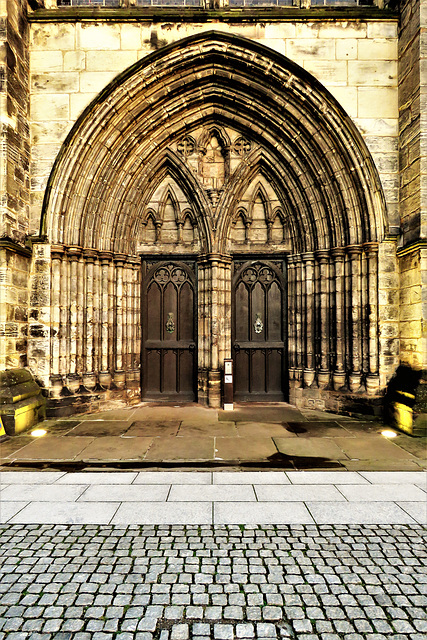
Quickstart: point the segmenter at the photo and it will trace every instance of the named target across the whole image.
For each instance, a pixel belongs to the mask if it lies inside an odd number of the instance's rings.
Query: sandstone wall
[[[29,168],[30,156],[28,119],[29,103],[29,31],[26,19],[26,0],[1,0],[0,5],[0,369],[26,365],[26,348],[29,256],[30,252],[24,248],[25,237],[28,232],[29,198]]]
[[[400,204],[402,231],[402,247],[398,250],[400,277],[400,334],[401,360],[417,368],[427,368],[426,321],[427,309],[426,268],[427,201],[427,0],[405,0],[402,4],[402,14],[399,51],[399,115],[400,137]]]
[[[213,29],[221,30],[255,40],[285,55],[306,69],[330,90],[360,129],[378,167],[386,196],[391,232],[398,230],[398,166],[397,21],[326,21],[238,24],[223,22],[188,23],[176,22],[161,23],[121,21],[109,22],[61,22],[59,9],[57,22],[33,22],[31,26],[30,56],[31,60],[31,134],[33,151],[31,173],[31,232],[37,234],[45,186],[55,158],[68,132],[85,107],[120,72],[158,48],[199,32]]]

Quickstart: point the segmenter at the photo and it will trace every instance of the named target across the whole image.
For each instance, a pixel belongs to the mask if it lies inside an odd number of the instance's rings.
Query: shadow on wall
[[[413,428],[413,409],[416,403],[416,393],[421,379],[422,371],[414,369],[408,365],[400,365],[388,385],[384,400],[384,419],[386,423],[412,436]]]

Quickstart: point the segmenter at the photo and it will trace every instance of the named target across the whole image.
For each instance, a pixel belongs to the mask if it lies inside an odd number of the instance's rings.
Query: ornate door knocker
[[[254,329],[256,334],[260,334],[263,330],[263,324],[261,318],[261,314],[257,313],[256,314],[256,319],[254,325]]]
[[[168,313],[168,318],[166,322],[166,330],[168,333],[172,333],[175,331],[174,314],[172,313]]]

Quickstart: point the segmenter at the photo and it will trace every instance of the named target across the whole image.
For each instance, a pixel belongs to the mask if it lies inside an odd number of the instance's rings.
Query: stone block
[[[61,144],[67,135],[69,128],[69,123],[65,121],[57,121],[55,122],[36,122],[31,124],[31,135],[33,144],[36,145],[40,143],[50,144],[49,143]]]
[[[357,100],[357,88],[350,87],[334,86],[330,86],[329,90],[332,94],[337,100],[346,112],[348,114],[352,117],[357,117],[358,113]]]
[[[335,42],[336,49],[335,50],[337,60],[346,60],[357,59],[358,45],[359,40],[353,39],[337,39]]]
[[[422,311],[421,302],[412,304],[401,305],[400,310],[400,319],[402,323],[409,321],[421,321]]]
[[[76,25],[68,23],[48,23],[46,24],[35,24],[31,26],[30,35],[31,47],[33,51],[41,50],[50,51],[73,50],[75,47],[75,37]]]
[[[395,22],[373,21],[368,22],[367,27],[367,38],[397,38],[398,34],[398,20],[393,21]]]
[[[142,45],[141,30],[141,26],[138,24],[133,24],[125,23],[121,25],[120,36],[120,48],[123,50],[134,50],[136,51],[140,49]]]
[[[105,71],[105,69],[112,71],[122,71],[137,61],[137,55],[136,51],[88,51],[86,54],[86,71],[90,72]]]
[[[422,338],[422,324],[421,320],[414,320],[412,321],[401,321],[400,326],[400,334],[402,338]]]
[[[293,23],[266,23],[264,29],[264,39],[267,40],[293,38],[296,36],[296,32],[297,26]]]
[[[79,50],[75,51],[68,51],[64,52],[64,56],[63,65],[64,71],[81,71],[85,69],[86,59],[85,52]]]
[[[392,153],[388,153],[374,152],[372,156],[379,173],[384,174],[392,174],[397,173],[398,169],[398,155],[396,152]]]
[[[31,52],[30,63],[30,68],[32,73],[37,72],[50,72],[61,71],[63,68],[63,54],[61,50],[53,51],[36,51]]]
[[[353,39],[366,38],[367,34],[367,23],[362,22],[344,21],[336,21],[332,22],[320,22],[318,28],[318,38],[334,38],[338,39],[346,38]]]
[[[110,23],[80,23],[78,27],[77,37],[78,41],[78,48],[91,51],[98,50],[120,50],[120,24]]]
[[[398,120],[397,115],[394,117],[379,117],[360,116],[360,113],[358,117],[355,121],[363,136],[370,135],[391,137],[398,136]]]
[[[307,71],[311,73],[323,84],[327,87],[339,85],[344,86],[347,84],[347,62],[342,61],[312,60],[304,60],[302,65]]]
[[[358,54],[357,56],[359,60],[370,60],[374,61],[381,60],[397,60],[398,54],[398,47],[397,38],[392,39],[374,39],[358,40]]]
[[[117,71],[89,72],[84,71],[80,75],[80,91],[83,93],[98,93],[117,75]]]
[[[70,118],[75,121],[89,103],[96,97],[97,93],[77,93],[70,95]]]
[[[314,58],[317,60],[321,59],[332,60],[335,58],[335,44],[333,40],[320,39],[316,38],[310,39],[286,40],[286,48],[287,56],[293,60],[300,63],[303,60]]]
[[[68,94],[50,94],[44,93],[41,95],[34,95],[31,102],[31,117],[33,121],[48,121],[69,120],[69,98]]]
[[[49,73],[33,74],[31,78],[31,92],[38,92],[45,91],[49,93],[71,93],[79,90],[79,77],[77,72],[64,72],[53,72]]]
[[[349,84],[357,86],[373,86],[388,87],[397,86],[397,62],[393,61],[368,61],[350,60],[348,63],[348,76]]]

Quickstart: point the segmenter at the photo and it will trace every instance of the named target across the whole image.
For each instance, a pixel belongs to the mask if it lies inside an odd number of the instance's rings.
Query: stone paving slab
[[[197,486],[193,484],[189,485],[173,485],[167,500],[172,501],[176,501],[187,502],[191,501],[198,502],[203,502],[207,501],[212,502],[256,501],[256,497],[252,485],[215,485],[205,486],[207,485]]]
[[[186,503],[176,502],[161,503],[153,502],[144,502],[146,503],[128,504],[122,503],[110,522],[113,524],[151,524],[155,525],[168,524],[193,524],[198,525],[211,524],[213,520],[212,513],[212,503],[208,502],[184,502]]]
[[[311,501],[306,504],[315,522],[319,524],[391,524],[414,523],[416,521],[400,507],[392,502],[376,502],[372,504],[364,502],[353,502],[349,503],[341,502],[315,502]]]
[[[168,437],[154,440],[152,445],[145,456],[145,460],[150,461],[198,461],[214,458],[214,437],[190,437]]]
[[[290,484],[290,481],[286,473],[282,471],[246,471],[242,473],[222,471],[220,472],[213,472],[213,484],[227,484],[231,485],[236,484],[267,484],[271,485],[280,484]]]
[[[346,499],[350,501],[376,502],[387,501],[395,501],[402,500],[427,502],[427,494],[418,487],[410,484],[391,485],[383,484],[377,484],[373,486],[359,485],[338,485],[336,486]]]
[[[31,502],[10,519],[10,523],[31,524],[35,523],[54,524],[107,524],[111,522],[113,517],[120,505],[120,503],[105,502],[91,503],[71,502],[57,501],[55,502]]]
[[[337,444],[338,438],[334,438],[333,440],[308,437],[304,439],[292,439],[277,437],[273,438],[279,452],[287,456],[319,457],[332,460],[348,459],[347,453],[343,451],[342,447]],[[342,441],[342,437],[338,440]]]
[[[53,436],[46,438],[40,438],[35,440],[18,451],[11,454],[10,458],[15,460],[18,456],[20,460],[58,460],[69,459],[74,460],[79,453],[95,440],[93,437],[84,437],[84,436],[73,438]]]
[[[254,525],[261,522],[264,524],[304,524],[315,523],[305,503],[291,502],[293,503],[269,502],[256,503],[236,502],[231,503],[219,502],[214,504],[214,515],[213,520],[214,524],[226,524],[231,523],[245,525],[250,524]]]
[[[142,502],[140,501],[163,502],[167,500],[170,489],[170,485],[155,485],[151,484],[139,485],[119,485],[117,486],[104,484],[99,486],[93,485],[87,488],[79,497],[79,502]]]
[[[297,502],[306,501],[346,501],[346,497],[341,493],[339,489],[331,485],[283,485],[285,486],[254,485],[257,501]]]
[[[215,439],[215,460],[252,460],[267,459],[271,456],[277,454],[277,450],[271,438],[240,438],[223,437]]]
[[[144,458],[153,441],[152,437],[146,437],[124,438],[117,436],[115,437],[98,437],[90,443],[75,456],[75,460],[79,460],[90,461],[94,460],[101,461],[140,461]]]

